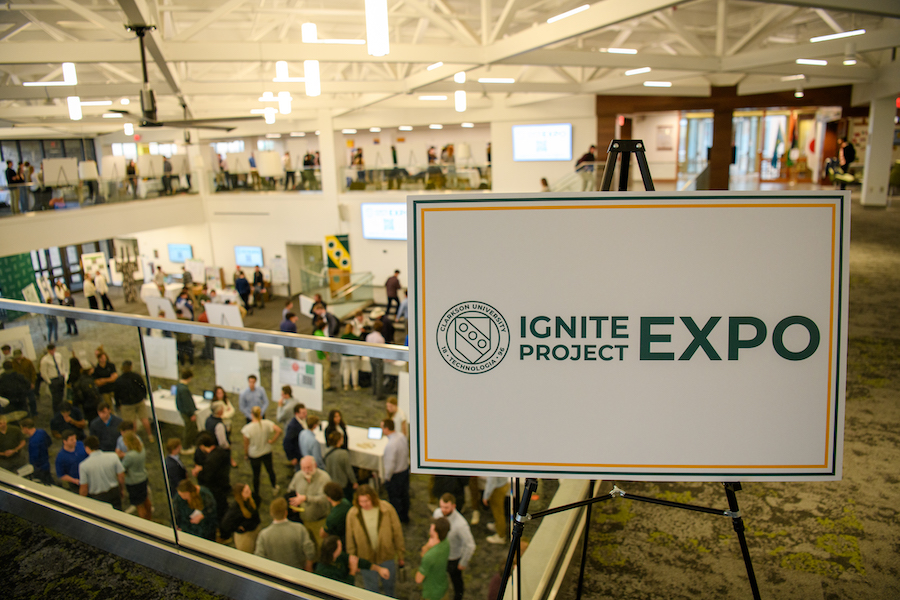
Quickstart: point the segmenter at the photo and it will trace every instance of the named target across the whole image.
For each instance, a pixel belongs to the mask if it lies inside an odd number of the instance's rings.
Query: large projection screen
[[[411,455],[414,472],[469,475],[567,477],[670,481],[836,480],[841,478],[847,337],[849,194],[835,191],[800,193],[677,193],[409,196],[409,209]]]
[[[513,161],[572,161],[572,125],[568,123],[557,123],[555,124],[540,124],[518,125],[512,125]]]

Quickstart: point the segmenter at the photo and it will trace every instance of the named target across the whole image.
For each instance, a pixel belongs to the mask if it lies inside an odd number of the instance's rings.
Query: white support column
[[[866,148],[865,168],[863,180],[861,204],[866,206],[887,207],[887,194],[891,164],[894,124],[896,112],[895,96],[873,99],[870,104],[868,127],[868,144]]]
[[[336,199],[338,194],[338,161],[336,149],[333,119],[329,110],[320,110],[318,114],[317,127],[319,131],[320,173],[322,181],[322,191],[325,196]]]

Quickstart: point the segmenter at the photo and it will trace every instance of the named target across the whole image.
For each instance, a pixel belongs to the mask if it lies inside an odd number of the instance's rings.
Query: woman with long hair
[[[341,411],[337,409],[333,409],[329,412],[328,419],[328,425],[327,425],[324,433],[327,445],[331,447],[330,438],[331,433],[337,432],[341,433],[343,440],[341,448],[348,448],[348,441],[346,424],[343,420]]]
[[[131,505],[136,507],[138,516],[149,521],[152,516],[152,508],[151,499],[148,492],[148,476],[146,470],[146,456],[145,449],[139,437],[132,431],[125,431],[122,437],[127,450],[121,461],[125,471],[125,483]]]
[[[222,386],[215,386],[213,394],[213,402],[218,401],[224,403],[225,409],[222,417],[222,421],[225,426],[229,440],[231,439],[232,427],[232,420],[235,413],[235,408],[228,398],[227,394]]]
[[[347,513],[346,524],[346,546],[348,554],[363,558],[388,570],[390,576],[382,582],[383,594],[394,597],[396,569],[404,566],[405,546],[403,533],[397,512],[389,502],[380,499],[372,486],[364,485],[359,486],[354,497],[353,506]],[[365,589],[379,593],[379,576],[373,571],[362,571]],[[369,530],[375,532],[375,540],[370,540]]]
[[[174,500],[176,523],[179,530],[214,542],[216,538],[217,519],[216,504],[214,496],[207,488],[197,485],[191,479],[187,478],[180,482],[177,488],[177,495]]]
[[[230,504],[220,525],[220,534],[222,538],[227,539],[233,535],[235,547],[239,550],[252,554],[255,548],[256,540],[259,533],[261,520],[259,515],[260,497],[252,493],[250,486],[244,483],[235,483],[232,488],[234,503]]]
[[[374,571],[380,577],[385,580],[389,579],[391,574],[389,570],[365,559],[349,555],[345,552],[339,536],[332,535],[325,538],[322,544],[320,555],[315,571],[318,575],[336,580],[350,585],[354,585],[355,576],[359,569]]]
[[[271,421],[263,419],[260,406],[253,406],[251,412],[251,422],[246,424],[241,431],[243,436],[244,454],[250,461],[253,474],[253,491],[259,496],[259,491],[261,467],[265,466],[269,476],[273,496],[277,496],[280,489],[276,482],[276,477],[273,466],[272,459],[273,444],[282,433],[282,429]]]

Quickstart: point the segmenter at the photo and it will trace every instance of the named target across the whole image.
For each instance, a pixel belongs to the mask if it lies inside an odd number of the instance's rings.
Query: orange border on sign
[[[628,209],[661,208],[673,209],[678,208],[832,208],[832,236],[829,331],[829,350],[825,457],[822,465],[658,465],[636,464],[568,463],[465,460],[428,458],[427,386],[427,345],[423,344],[422,349],[424,444],[424,460],[436,463],[447,463],[550,467],[674,469],[803,469],[828,468],[828,458],[830,446],[832,375],[833,366],[836,240],[836,204],[776,203],[760,204],[632,204],[512,206],[508,207],[438,207],[421,209],[419,258],[421,266],[422,294],[422,331],[426,331],[424,242],[425,238],[425,213],[432,212],[523,210]]]

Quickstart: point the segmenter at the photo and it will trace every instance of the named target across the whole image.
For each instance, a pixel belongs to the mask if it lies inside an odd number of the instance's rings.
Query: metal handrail
[[[357,282],[351,282],[340,288],[332,294],[332,301],[336,302],[347,296],[348,296],[364,285],[369,285],[374,279],[374,275],[371,273],[367,273],[367,275]]]
[[[391,360],[409,361],[408,347],[390,344],[378,344],[308,335],[279,332],[219,325],[211,325],[182,320],[174,321],[157,317],[128,315],[107,311],[66,307],[49,304],[39,304],[16,300],[0,299],[0,309],[15,311],[25,313],[35,313],[67,318],[74,318],[119,325],[157,329],[171,332],[195,334],[211,337],[221,337],[256,343],[260,342],[284,346]]]

